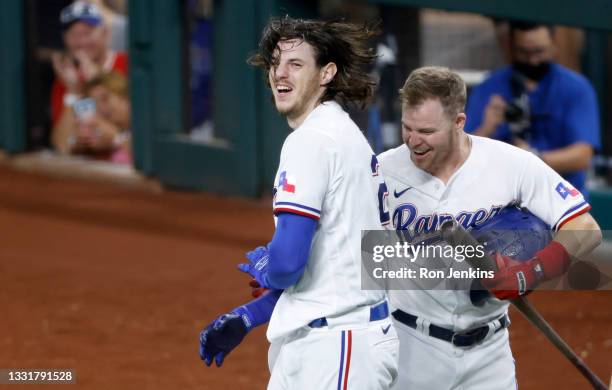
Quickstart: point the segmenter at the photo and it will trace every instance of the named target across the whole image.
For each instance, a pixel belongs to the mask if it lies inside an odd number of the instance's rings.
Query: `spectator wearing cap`
[[[73,140],[78,137],[79,128],[73,107],[78,100],[83,98],[85,83],[101,74],[114,71],[127,76],[127,54],[120,52],[114,52],[108,48],[108,30],[104,23],[99,8],[94,4],[81,0],[73,3],[62,10],[60,14],[60,20],[65,48],[64,53],[53,56],[52,61],[56,77],[53,84],[51,95],[51,111],[53,127],[51,141],[55,149],[62,154],[71,154],[79,151]]]

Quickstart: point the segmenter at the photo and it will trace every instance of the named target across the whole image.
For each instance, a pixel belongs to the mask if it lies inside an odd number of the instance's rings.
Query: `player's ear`
[[[465,113],[461,112],[457,114],[457,115],[455,118],[455,129],[460,130],[464,129],[465,124],[466,120],[466,116]]]
[[[319,83],[323,86],[329,84],[333,79],[337,72],[337,67],[335,63],[331,62],[321,68],[320,75],[321,82]]]

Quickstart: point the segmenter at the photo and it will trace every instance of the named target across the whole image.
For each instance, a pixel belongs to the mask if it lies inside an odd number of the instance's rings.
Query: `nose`
[[[283,79],[288,77],[288,66],[285,64],[278,64],[274,69],[274,75],[275,79]]]
[[[422,141],[421,137],[416,133],[413,131],[409,131],[404,129],[402,132],[403,138],[406,145],[410,148],[412,148],[418,146]]]

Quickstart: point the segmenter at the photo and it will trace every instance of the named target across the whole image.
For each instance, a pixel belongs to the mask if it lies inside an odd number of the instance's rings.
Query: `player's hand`
[[[266,293],[270,289],[261,287],[261,285],[254,279],[249,280],[249,285],[252,289],[251,294],[253,298],[258,298]]]
[[[267,279],[269,256],[269,252],[267,248],[263,246],[261,246],[252,251],[246,253],[246,257],[249,261],[249,263],[242,263],[237,266],[241,271],[249,274],[256,280],[260,287],[266,288],[270,288]]]
[[[520,262],[498,253],[493,255],[498,267],[498,269],[493,278],[485,278],[481,279],[483,286],[487,288],[494,296],[501,300],[511,300],[530,293],[537,284],[538,280],[535,270],[538,261],[537,257],[528,261]]]
[[[200,356],[207,366],[211,366],[213,359],[218,368],[222,365],[225,358],[235,347],[239,345],[251,328],[249,320],[242,314],[238,312],[232,312],[222,315],[216,319],[203,330],[200,334],[200,348],[199,350]]]

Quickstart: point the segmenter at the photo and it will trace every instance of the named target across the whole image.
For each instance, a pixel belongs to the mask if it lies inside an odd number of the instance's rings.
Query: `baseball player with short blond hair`
[[[598,225],[588,212],[590,207],[581,194],[534,154],[495,140],[469,135],[464,132],[466,89],[461,77],[445,67],[423,67],[412,72],[400,92],[402,103],[402,133],[404,144],[380,155],[379,160],[389,191],[390,210],[394,227],[416,235],[436,231],[445,220],[454,218],[467,229],[482,225],[509,204],[527,208],[556,232],[553,240],[528,261],[516,262],[504,256],[498,256],[499,270],[492,279],[482,279],[482,283],[494,296],[477,305],[472,302],[469,291],[429,290],[401,290],[389,292],[394,318],[400,340],[400,374],[394,389],[459,389],[514,390],[516,386],[514,362],[508,342],[508,301],[530,291],[540,283],[563,274],[569,266],[570,257],[587,253],[597,245],[601,237]],[[592,230],[591,235],[576,247],[558,233],[572,230]]]

